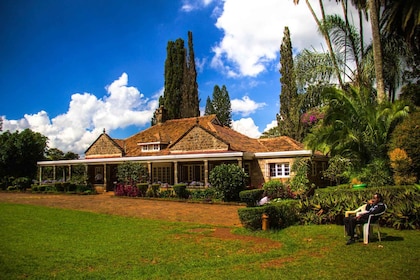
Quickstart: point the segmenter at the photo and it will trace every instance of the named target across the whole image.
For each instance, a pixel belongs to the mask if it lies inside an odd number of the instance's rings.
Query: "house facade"
[[[302,157],[311,159],[312,171],[308,176],[311,181],[318,185],[324,184],[322,177],[322,171],[326,168],[327,158],[304,149],[302,144],[288,137],[283,136],[274,138],[260,139],[253,139],[220,124],[215,115],[181,119],[165,120],[163,108],[158,108],[156,116],[156,124],[145,130],[124,139],[113,139],[104,131],[90,146],[85,152],[85,158],[76,160],[44,161],[38,162],[39,172],[39,181],[43,182],[43,168],[49,166],[55,168],[59,165],[67,170],[64,177],[70,180],[72,167],[83,165],[89,181],[99,191],[112,191],[117,180],[117,171],[118,165],[127,162],[141,163],[147,167],[148,175],[147,181],[154,183],[163,183],[171,185],[181,183],[208,186],[209,182],[209,174],[214,167],[221,164],[236,164],[242,167],[249,176],[248,186],[257,187],[272,179],[286,181],[294,175],[291,168],[296,158]]]

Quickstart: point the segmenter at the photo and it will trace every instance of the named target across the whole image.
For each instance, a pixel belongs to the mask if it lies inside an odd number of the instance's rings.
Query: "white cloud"
[[[76,93],[72,95],[68,110],[65,114],[62,114],[50,119],[47,112],[41,111],[36,114],[31,115],[25,114],[23,119],[17,120],[8,120],[4,117],[3,126],[3,130],[7,130],[14,131],[29,128],[34,131],[41,133],[49,138],[49,147],[55,147],[65,152],[70,151],[80,154],[82,154],[104,129],[109,133],[118,128],[124,128],[131,125],[142,126],[149,124],[155,110],[158,104],[158,98],[161,92],[156,93],[150,101],[134,87],[127,86],[128,82],[128,75],[124,72],[121,77],[106,87],[107,93],[104,97],[98,99],[95,95],[88,93]]]
[[[265,133],[266,131],[270,130],[270,129],[278,126],[278,124],[277,120],[273,120],[271,123],[267,124],[264,130]]]
[[[216,23],[216,27],[224,32],[223,38],[213,48],[214,56],[211,63],[212,67],[223,70],[229,77],[249,76],[254,77],[263,72],[272,64],[277,62],[280,46],[283,36],[284,26],[289,27],[293,47],[299,50],[306,48],[325,49],[324,41],[317,30],[317,25],[304,0],[298,5],[294,5],[292,0],[266,0],[262,1],[246,0],[225,0],[222,12]],[[326,1],[324,5],[327,14],[342,14],[341,6],[334,1]],[[317,15],[320,15],[318,1],[310,1]]]
[[[258,109],[263,107],[267,105],[264,103],[258,103],[252,100],[247,96],[245,96],[241,98],[243,99],[235,99],[231,100],[231,104],[232,112],[235,113],[241,114],[243,116],[247,116],[253,113]]]
[[[209,5],[214,1],[212,0],[183,0],[182,3],[183,3],[181,9],[181,10],[185,12],[190,12],[199,9],[203,7],[207,7]]]
[[[243,118],[241,119],[236,121],[232,121],[232,129],[239,132],[252,138],[258,138],[261,134],[259,131],[258,126],[256,126],[252,118]]]

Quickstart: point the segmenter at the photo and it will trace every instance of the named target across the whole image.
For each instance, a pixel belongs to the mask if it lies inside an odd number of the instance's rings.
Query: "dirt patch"
[[[147,219],[162,220],[180,222],[189,222],[214,226],[214,228],[195,229],[194,231],[207,231],[208,235],[216,238],[223,239],[240,240],[240,241],[254,244],[252,251],[260,253],[281,247],[281,244],[270,239],[232,234],[232,229],[241,225],[238,215],[238,209],[246,206],[233,205],[177,202],[145,199],[137,198],[115,197],[112,192],[98,195],[78,195],[56,194],[15,193],[5,192],[0,192],[0,202],[36,205],[49,207],[70,209],[100,213],[134,217]]]
[[[180,222],[190,222],[221,226],[236,227],[241,226],[237,211],[244,206],[215,204],[195,203],[165,201],[136,198],[117,197],[110,193],[95,195],[84,195],[50,194],[17,193],[0,192],[0,202],[38,205],[50,207],[63,208],[101,213],[150,219],[155,219]]]

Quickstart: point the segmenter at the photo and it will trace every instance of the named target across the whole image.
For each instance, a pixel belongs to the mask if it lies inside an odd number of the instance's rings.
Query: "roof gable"
[[[122,147],[120,145],[104,132],[95,140],[85,152],[85,157],[88,158],[94,158],[115,157],[121,157],[124,155],[124,151]]]
[[[225,151],[229,150],[229,143],[227,143],[222,139],[213,133],[198,124],[192,127],[174,143],[169,147],[171,152],[180,152],[203,151]]]

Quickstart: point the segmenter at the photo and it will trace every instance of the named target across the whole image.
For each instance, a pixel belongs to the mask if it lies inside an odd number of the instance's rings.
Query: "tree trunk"
[[[383,63],[381,46],[380,37],[379,22],[378,9],[377,5],[376,0],[369,0],[368,2],[369,6],[371,27],[372,29],[373,46],[374,64],[376,78],[377,88],[377,97],[379,104],[385,100],[385,91],[383,73]]]

